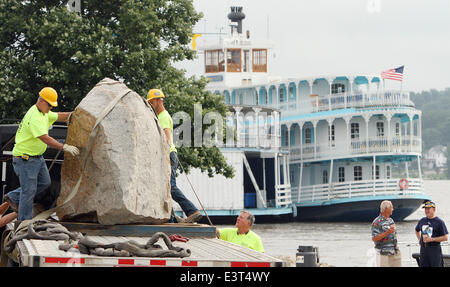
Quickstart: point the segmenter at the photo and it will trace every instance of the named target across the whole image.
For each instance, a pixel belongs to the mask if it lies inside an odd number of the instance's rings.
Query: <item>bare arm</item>
[[[172,138],[171,132],[169,128],[165,128],[164,131],[164,132],[166,136],[167,143],[170,147],[172,141],[171,136]]]
[[[46,144],[51,147],[56,149],[61,150],[63,149],[64,144],[58,142],[58,141],[46,134],[39,137],[39,139],[43,141]]]
[[[72,112],[58,112],[58,117],[57,121],[62,122],[67,122],[68,119]]]
[[[216,226],[216,236],[219,240],[220,238],[220,231]]]
[[[424,236],[423,242],[424,241],[425,243],[432,242],[440,242],[447,241],[448,239],[448,234],[445,235],[438,237],[431,238],[433,237]]]
[[[396,227],[395,224],[392,224],[388,230],[373,237],[372,238],[373,242],[378,241],[382,239],[388,235],[396,231]]]
[[[416,236],[419,241],[420,241],[421,236],[420,233],[422,232],[418,231],[415,231]]]

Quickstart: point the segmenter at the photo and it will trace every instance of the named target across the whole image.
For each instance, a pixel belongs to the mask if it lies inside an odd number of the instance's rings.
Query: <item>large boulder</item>
[[[159,224],[169,221],[172,208],[172,199],[170,193],[170,163],[168,146],[155,114],[150,106],[144,99],[121,82],[105,78],[96,85],[79,104],[73,112],[65,143],[79,147],[81,155],[74,157],[66,152],[61,174],[61,191],[57,203],[60,207],[57,211],[57,215],[61,221],[97,222],[104,225],[137,223],[150,224]],[[129,91],[101,121],[98,126],[91,150],[87,151],[88,139],[99,116],[112,100]],[[82,177],[81,184],[75,196],[62,206],[76,185],[81,173]],[[82,174],[81,161],[88,151],[85,169]]]

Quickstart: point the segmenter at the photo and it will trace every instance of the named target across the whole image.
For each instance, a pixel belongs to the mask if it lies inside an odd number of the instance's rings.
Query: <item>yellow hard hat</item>
[[[58,106],[57,101],[58,96],[57,91],[50,87],[49,87],[45,87],[39,92],[39,96],[45,100],[47,102],[54,107]]]
[[[147,100],[150,100],[156,98],[165,98],[165,97],[162,91],[158,89],[153,89],[149,90],[147,97]]]

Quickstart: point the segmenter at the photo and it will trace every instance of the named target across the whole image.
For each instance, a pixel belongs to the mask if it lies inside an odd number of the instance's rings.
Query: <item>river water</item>
[[[314,246],[318,247],[320,263],[325,263],[332,266],[341,267],[357,267],[374,266],[375,262],[374,244],[371,239],[371,223],[307,223],[295,222],[276,224],[260,224],[256,223],[252,230],[256,232],[262,239],[266,254],[278,257],[290,257],[293,261],[299,245]],[[410,254],[419,251],[414,229],[418,220],[424,216],[424,210],[420,208],[402,222],[397,222],[397,233],[403,266],[418,266]],[[437,205],[436,212],[437,216],[444,220],[449,230],[450,226],[450,181],[424,181],[425,191]],[[449,253],[450,249],[447,245],[443,247],[444,253]]]

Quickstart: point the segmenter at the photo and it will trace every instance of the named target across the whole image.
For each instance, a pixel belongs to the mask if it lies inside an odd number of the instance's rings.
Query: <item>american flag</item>
[[[384,79],[389,79],[398,81],[402,81],[403,79],[403,74],[404,66],[402,66],[397,68],[386,70],[381,72],[381,77]]]

